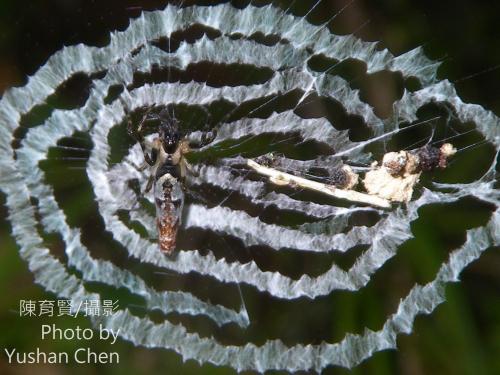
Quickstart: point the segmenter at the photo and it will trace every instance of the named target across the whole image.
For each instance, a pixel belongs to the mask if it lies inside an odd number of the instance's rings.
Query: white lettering
[[[76,350],[74,354],[74,358],[77,363],[87,363],[83,360],[80,360],[79,358],[79,354],[81,351],[85,351],[87,349],[83,348],[80,348]]]
[[[88,328],[83,329],[78,326],[74,329],[70,328],[65,329],[57,328],[54,323],[51,325],[42,325],[42,340],[49,337],[53,340],[71,340],[75,339],[80,340],[91,340],[94,333],[92,329]]]
[[[16,349],[12,349],[12,351],[13,352],[9,353],[8,349],[5,348],[4,350],[8,357],[9,364],[12,363],[12,357],[16,351]]]
[[[102,364],[115,363],[119,363],[119,354],[116,352],[100,352],[98,353],[94,352],[89,348],[80,348],[75,351],[74,356],[75,362],[82,364]]]
[[[116,341],[118,337],[120,330],[119,328],[116,333],[111,329],[104,328],[101,323],[99,326],[100,339],[103,340],[109,339],[111,337],[113,338],[111,344],[114,344]]]
[[[15,349],[9,350],[4,348],[4,350],[8,358],[8,363],[27,364],[67,364],[69,361],[69,355],[65,352],[56,353],[56,352],[42,352],[38,346],[35,351],[29,352],[19,352]]]
[[[46,335],[48,335],[51,331],[51,326],[44,324],[42,326],[42,340],[44,340]]]

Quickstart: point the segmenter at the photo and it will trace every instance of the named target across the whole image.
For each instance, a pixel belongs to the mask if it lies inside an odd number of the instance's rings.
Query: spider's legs
[[[149,117],[151,112],[154,107],[154,105],[150,105],[152,106],[147,107],[146,111],[143,116],[136,130],[134,127],[134,125],[130,116],[126,116],[128,117],[127,122],[127,131],[128,135],[134,139],[139,142],[143,137],[142,135],[143,127],[144,124]]]
[[[145,122],[152,117],[151,112],[154,107],[154,105],[150,105],[152,106],[147,107],[146,111],[143,116],[140,122],[139,123],[137,130],[137,134],[140,134],[142,139],[142,133],[143,129],[142,129]]]
[[[151,155],[148,154],[145,148],[144,142],[140,142],[141,147],[144,155],[144,158],[147,164],[151,165],[149,166],[154,166],[156,162],[157,158],[157,151],[154,147],[151,151]]]
[[[201,140],[201,146],[199,147],[202,147],[212,142],[216,137],[217,133],[215,127],[213,130],[203,133]]]
[[[198,178],[199,174],[185,158],[181,158],[180,163],[181,173],[181,177],[184,178],[187,174],[187,172],[192,175]]]
[[[189,142],[189,147],[192,149],[198,149],[203,147],[207,145],[213,141],[216,137],[217,134],[215,129],[210,131],[205,132],[201,132],[201,135],[196,137],[198,139],[190,139]]]
[[[143,172],[145,170],[150,166],[147,162],[143,162],[137,169],[139,172]]]
[[[152,175],[150,175],[148,179],[148,181],[145,189],[145,193],[148,193],[151,189],[153,186],[154,180],[154,176]]]
[[[145,161],[151,166],[155,165],[157,154],[157,150],[153,149],[150,156],[146,150],[145,139],[143,135],[143,131],[144,131],[143,127],[146,121],[151,118],[151,112],[155,105],[150,105],[152,106],[147,107],[146,111],[142,117],[141,121],[139,123],[137,129],[135,129],[130,117],[128,118],[127,127],[127,133],[140,144],[144,157]]]
[[[189,145],[191,149],[198,149],[203,147],[214,141],[217,134],[215,127],[211,130],[201,130],[194,132],[197,135],[194,137],[190,137],[189,141]],[[208,109],[203,106],[199,108],[205,113],[207,117],[207,121],[204,129],[207,129],[211,121],[212,116]]]

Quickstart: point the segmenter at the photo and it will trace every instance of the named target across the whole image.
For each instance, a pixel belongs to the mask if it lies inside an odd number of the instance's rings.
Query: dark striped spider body
[[[151,172],[145,190],[147,192],[154,188],[154,198],[156,210],[156,219],[159,247],[164,254],[170,255],[175,251],[177,233],[182,221],[182,214],[185,197],[185,180],[188,175],[195,173],[185,157],[193,148],[199,148],[213,140],[213,133],[204,134],[198,143],[191,142],[180,133],[179,122],[164,109],[158,114],[152,112],[153,107],[149,107],[136,128],[133,125],[132,121],[128,122],[128,132],[140,145],[144,155],[145,164],[142,169],[149,167]],[[152,120],[158,123],[158,136],[148,145],[144,137],[146,124]]]

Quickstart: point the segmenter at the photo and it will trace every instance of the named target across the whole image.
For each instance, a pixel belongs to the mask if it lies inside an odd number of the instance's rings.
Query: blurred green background
[[[453,81],[463,101],[477,103],[500,115],[500,28],[500,3],[495,1],[365,1],[354,1],[331,25],[332,31],[341,34],[354,33],[365,40],[378,41],[397,55],[422,45],[429,57],[442,61],[438,78]],[[485,223],[491,209],[470,200],[463,200],[456,204],[423,208],[412,227],[415,238],[405,243],[396,257],[385,265],[383,270],[368,287],[356,294],[340,293],[336,294],[334,313],[329,310],[331,302],[321,301],[308,311],[307,301],[299,301],[295,312],[283,318],[278,304],[272,304],[265,298],[260,300],[250,291],[244,292],[251,316],[269,315],[269,320],[253,338],[257,342],[271,333],[290,331],[290,343],[295,335],[316,343],[325,338],[340,340],[346,331],[361,332],[364,327],[377,328],[414,282],[424,283],[433,279],[438,267],[452,249],[463,242],[465,230]],[[497,248],[489,250],[462,273],[462,283],[447,287],[447,301],[430,316],[417,317],[413,334],[398,337],[399,350],[379,352],[352,371],[330,367],[324,373],[417,374],[500,374],[500,255]],[[64,46],[80,43],[102,46],[107,44],[109,31],[126,29],[130,18],[137,17],[142,10],[162,9],[167,1],[108,1],[70,0],[25,2],[0,0],[0,91],[23,84],[52,54]],[[75,341],[49,341],[40,339],[40,324],[55,322],[60,327],[90,326],[86,318],[64,319],[19,318],[17,312],[19,300],[56,299],[36,285],[24,262],[20,260],[6,217],[5,196],[0,196],[0,348],[14,347],[20,350],[31,350],[38,346],[46,350],[71,352],[83,345]],[[137,348],[121,340],[111,348],[121,354],[120,364],[107,366],[45,365],[10,366],[6,362],[6,356],[0,355],[0,374],[94,374],[137,374],[175,373],[234,374],[232,369],[197,364],[191,360],[184,364],[177,354],[167,350]],[[79,174],[53,178],[79,192],[71,211],[71,220],[89,226],[95,225],[86,208],[92,206],[92,196],[88,189],[78,189]],[[386,87],[375,78],[363,84],[369,102],[383,115],[389,110],[383,98],[385,94],[391,97],[392,87]],[[346,5],[347,1],[322,1],[310,16],[311,21],[317,23],[325,20]],[[315,1],[276,1],[284,10],[291,4],[293,13],[303,16]],[[110,349],[109,345],[96,340],[92,344],[96,351]],[[473,164],[481,161],[483,148],[474,154]],[[334,315],[335,319],[322,323],[320,316]],[[234,2],[240,6],[249,2]]]

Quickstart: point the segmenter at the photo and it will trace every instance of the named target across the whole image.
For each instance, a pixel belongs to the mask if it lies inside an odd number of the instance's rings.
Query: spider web
[[[437,63],[426,58],[421,47],[396,57],[373,42],[364,42],[352,35],[340,36],[273,6],[236,8],[228,4],[212,6],[168,7],[161,11],[145,12],[123,32],[114,32],[107,47],[70,46],[53,55],[23,87],[10,89],[0,101],[0,171],[0,186],[6,195],[13,235],[37,282],[47,290],[75,302],[103,298],[95,284],[126,289],[129,294],[141,297],[141,309],[126,305],[111,317],[93,317],[92,322],[120,331],[121,337],[137,345],[171,349],[186,359],[233,367],[237,370],[321,370],[332,364],[352,368],[379,350],[395,348],[398,333],[412,333],[415,316],[430,313],[444,300],[445,284],[459,281],[459,273],[487,249],[499,243],[498,191],[495,182],[500,132],[499,119],[481,106],[462,102],[450,81],[436,81]],[[304,306],[345,291],[360,293],[383,267],[413,235],[411,225],[428,205],[453,203],[472,197],[489,208],[485,224],[466,231],[465,239],[446,256],[431,282],[414,285],[378,328],[347,334],[336,342],[311,343],[290,339],[243,340],[256,324],[243,301],[259,298]],[[383,210],[341,201],[328,201],[316,196],[276,187],[240,166],[244,157],[255,157],[271,151],[280,152],[282,161],[297,173],[349,162],[361,170],[388,151],[409,147],[420,135],[406,136],[409,131],[431,128],[427,141],[442,142],[449,131],[464,150],[479,143],[486,146],[488,165],[474,175],[426,182],[410,203]],[[216,139],[192,156],[197,174],[189,179],[189,203],[180,235],[180,249],[174,259],[163,256],[158,249],[151,194],[142,194],[149,173],[138,170],[143,158],[140,146],[123,137],[126,120],[143,112],[146,106],[169,107],[180,118],[188,137],[194,139],[210,127],[218,130]],[[84,183],[91,189],[92,203],[102,226],[105,256],[72,217],[67,203],[78,199],[50,183],[51,155],[67,150],[64,160],[70,159],[79,148],[67,140],[79,138],[89,151],[84,161]],[[383,71],[418,80],[420,88],[405,91],[393,104],[391,116],[382,119],[335,67],[354,61],[364,63],[367,75]],[[67,83],[82,75],[91,81],[88,99],[73,109],[54,109],[38,124],[32,125],[17,145],[15,131]],[[323,100],[332,105],[348,125],[332,122],[324,112],[318,116],[311,107]],[[283,265],[288,258],[318,264],[328,261],[316,271],[289,272]],[[235,323],[243,342],[229,344],[216,332]],[[213,303],[199,288],[204,283],[230,295]],[[342,268],[328,256],[354,252],[355,262]],[[64,256],[57,256],[45,240],[48,235],[56,235],[64,247]],[[166,275],[171,272],[188,286],[180,286],[171,281],[152,279],[150,273]],[[212,333],[197,332],[194,318],[211,321]],[[194,24],[203,28],[203,35],[193,41],[184,36]],[[439,114],[422,119],[421,111],[431,107]],[[330,62],[327,69],[316,69],[314,59]],[[358,217],[374,217],[373,223],[355,224]],[[160,323],[149,315],[156,310],[164,316]],[[272,260],[269,265],[257,256],[260,250]],[[197,66],[203,78],[197,77],[192,68]],[[172,320],[172,312],[187,318]],[[241,289],[251,298],[240,299]],[[172,47],[174,34],[180,42]]]

